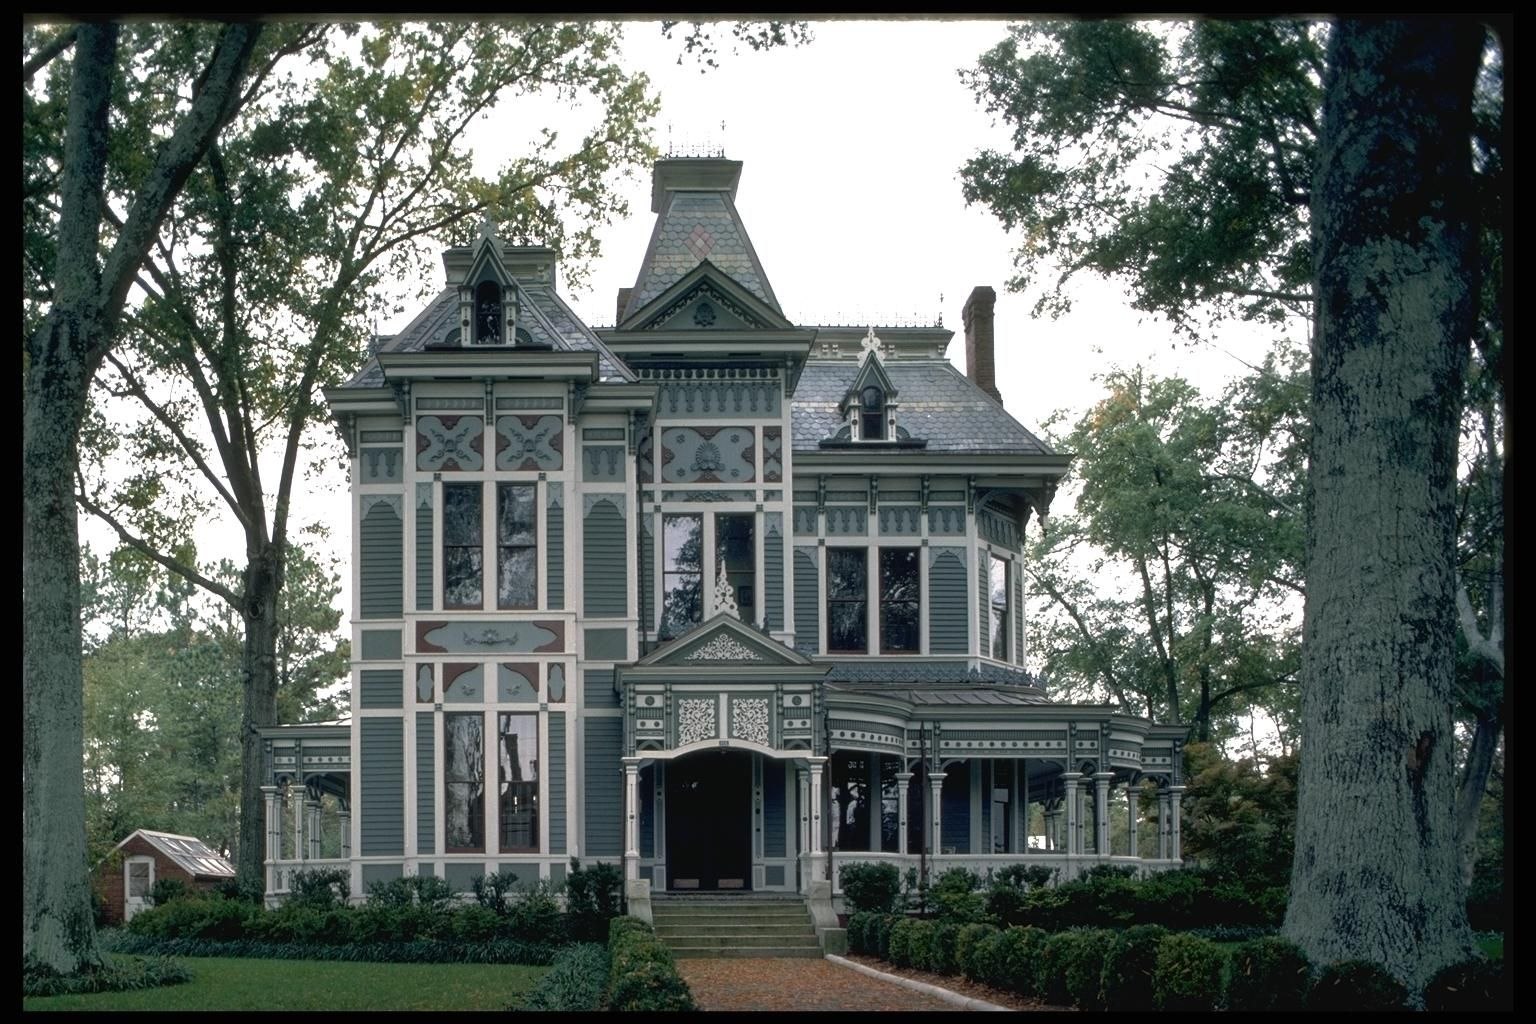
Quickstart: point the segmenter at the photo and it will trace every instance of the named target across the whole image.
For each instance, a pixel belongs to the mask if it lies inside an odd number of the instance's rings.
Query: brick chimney
[[[633,290],[631,287],[620,287],[617,293],[616,311],[614,323],[616,326],[622,322],[624,318],[624,312]]]
[[[988,286],[978,286],[973,289],[962,310],[965,338],[967,377],[980,388],[1001,402],[1001,397],[995,383],[994,354],[994,308],[996,296],[995,290]]]

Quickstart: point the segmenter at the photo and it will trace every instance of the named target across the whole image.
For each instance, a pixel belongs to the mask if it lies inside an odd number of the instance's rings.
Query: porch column
[[[265,810],[265,855],[264,859],[265,877],[265,892],[270,893],[274,891],[275,873],[274,862],[279,859],[281,838],[281,809],[278,786],[265,784],[262,788]]]
[[[908,852],[909,794],[909,784],[915,773],[901,771],[895,775],[898,793],[898,853],[905,856]]]
[[[808,762],[809,834],[810,852],[805,883],[809,893],[816,884],[825,881],[826,869],[826,858],[823,849],[822,827],[823,823],[822,796],[822,776],[828,757],[809,757]]]
[[[1044,838],[1044,848],[1047,852],[1054,851],[1056,847],[1055,824],[1055,811],[1046,808],[1043,803],[1042,807],[1045,833]]]
[[[302,784],[295,782],[290,786],[290,798],[292,805],[292,841],[293,857],[296,861],[305,859],[304,834],[305,793]]]
[[[1158,792],[1158,859],[1163,860],[1169,859],[1169,815],[1170,803],[1168,787],[1161,787]]]
[[[1138,847],[1138,808],[1139,792],[1134,782],[1129,782],[1126,790],[1128,809],[1128,855],[1134,858],[1139,856]]]
[[[1109,786],[1114,774],[1108,772],[1095,773],[1095,853],[1101,857],[1110,857],[1108,805]]]
[[[808,782],[809,774],[806,769],[797,767],[796,771],[797,787],[797,804],[799,824],[799,832],[798,852],[804,854],[810,851],[809,828],[810,819],[809,810],[809,795]]]
[[[936,855],[942,853],[941,808],[942,789],[944,778],[944,773],[942,769],[930,773],[929,779],[930,783],[932,813],[930,847],[932,853]]]
[[[1181,799],[1185,787],[1180,785],[1170,787],[1170,859],[1177,861],[1182,860],[1180,821]]]
[[[341,834],[341,857],[350,858],[351,854],[351,818],[349,805],[344,802],[340,805],[339,819]]]
[[[1082,777],[1079,772],[1063,773],[1066,835],[1066,852],[1069,856],[1081,853],[1081,838],[1078,821],[1080,812],[1078,788],[1078,782]]]
[[[322,806],[319,800],[306,800],[307,816],[306,820],[307,858],[318,861],[322,856]]]
[[[627,880],[637,880],[639,863],[639,813],[638,789],[639,757],[623,757],[625,781],[625,816],[624,823],[625,871]]]
[[[1027,759],[1020,758],[1014,761],[1014,812],[1012,820],[1013,838],[1012,848],[1018,855],[1029,855],[1030,796],[1027,769]]]

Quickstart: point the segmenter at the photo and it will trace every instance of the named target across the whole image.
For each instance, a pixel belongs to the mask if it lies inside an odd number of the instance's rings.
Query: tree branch
[[[242,603],[240,595],[214,580],[200,573],[195,569],[161,553],[146,541],[129,531],[115,516],[86,496],[83,481],[77,473],[77,486],[76,501],[82,509],[101,520],[114,530],[123,543],[171,571],[220,598],[237,611]]]
[[[78,27],[69,27],[43,45],[33,56],[24,62],[22,70],[24,84],[29,82],[37,72],[75,42]]]

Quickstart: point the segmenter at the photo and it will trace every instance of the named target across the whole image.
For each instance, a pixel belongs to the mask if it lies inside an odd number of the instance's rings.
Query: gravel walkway
[[[798,1011],[952,1011],[957,1007],[926,995],[817,959],[761,958],[724,958],[716,959],[679,959],[676,964],[701,1010]]]

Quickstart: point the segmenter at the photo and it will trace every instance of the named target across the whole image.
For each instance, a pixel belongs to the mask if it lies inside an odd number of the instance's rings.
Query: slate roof
[[[844,688],[873,686],[890,687],[905,684],[974,686],[979,684],[1012,687],[1038,687],[1033,678],[1024,670],[988,664],[979,669],[969,669],[964,662],[950,662],[902,663],[898,658],[869,662],[835,662],[825,679]],[[1044,703],[1044,697],[1029,694],[1026,703]]]
[[[523,284],[519,282],[520,290],[526,299],[518,327],[527,330],[534,343],[548,345],[558,350],[596,352],[599,356],[599,374],[602,379],[635,379],[633,374],[576,315],[560,296],[548,284]],[[450,331],[458,326],[458,298],[456,289],[448,288],[440,292],[403,331],[384,340],[379,347],[381,351],[394,352],[423,351],[427,345],[441,343]],[[384,384],[383,372],[371,355],[360,371],[344,386],[350,388],[373,388]]]
[[[885,360],[883,367],[897,391],[896,424],[913,438],[926,440],[928,452],[979,454],[1056,454],[1052,449],[1015,420],[999,403],[977,387],[946,360]],[[859,373],[860,363],[849,360],[812,360],[806,363],[792,402],[793,451],[818,452],[820,440],[831,438],[846,423],[838,414],[838,406]]]
[[[707,259],[749,292],[782,314],[781,309],[729,195],[722,191],[678,191],[670,193],[665,210],[658,218],[635,284],[620,320],[627,319]]]
[[[197,838],[193,837],[141,829],[131,834],[118,844],[119,848],[136,836],[141,836],[159,851],[190,875],[207,877],[232,878],[236,873],[235,868],[228,861]]]

